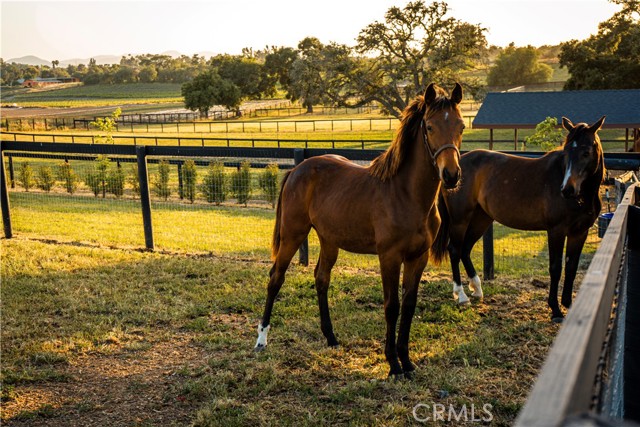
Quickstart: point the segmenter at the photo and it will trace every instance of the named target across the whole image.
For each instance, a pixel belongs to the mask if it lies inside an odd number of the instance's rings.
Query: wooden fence
[[[640,208],[634,205],[640,203],[640,188],[637,184],[628,189],[616,212],[579,288],[577,298],[556,338],[525,406],[517,418],[516,425],[520,427],[549,427],[569,425],[621,425],[622,420],[640,421],[640,391],[637,386],[640,381],[640,264]],[[608,421],[595,422],[597,416]]]

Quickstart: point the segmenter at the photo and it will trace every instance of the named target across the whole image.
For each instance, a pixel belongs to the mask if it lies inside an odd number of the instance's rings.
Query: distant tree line
[[[38,67],[0,62],[2,84],[14,84],[19,78],[48,77],[76,77],[86,84],[149,82],[181,83],[186,107],[206,113],[212,105],[224,105],[231,109],[237,108],[242,100],[268,98],[280,92],[293,101],[298,101],[311,112],[314,105],[355,106],[376,102],[387,112],[398,117],[411,99],[432,81],[450,87],[456,82],[462,82],[466,94],[476,98],[482,97],[486,82],[469,72],[479,67],[488,68],[488,84],[517,85],[549,81],[553,71],[540,61],[553,59],[569,69],[571,75],[566,89],[640,88],[640,37],[639,0],[609,0],[622,6],[622,10],[600,25],[599,33],[583,41],[572,40],[559,46],[527,47],[509,46],[505,48],[486,45],[485,28],[450,17],[447,2],[439,1],[428,4],[423,0],[415,0],[402,7],[392,7],[385,13],[384,20],[370,24],[360,31],[354,46],[333,43],[325,44],[314,37],[306,37],[295,47],[267,47],[263,50],[244,49],[241,55],[218,55],[209,59],[195,55],[176,58],[166,55],[123,56],[117,65],[98,65],[93,59],[86,65],[59,67],[59,61],[53,61],[51,66]]]

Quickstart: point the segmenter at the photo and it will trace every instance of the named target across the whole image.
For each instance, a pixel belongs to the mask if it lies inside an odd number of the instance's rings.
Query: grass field
[[[89,106],[89,107],[126,104],[161,103],[169,103],[182,102],[181,85],[172,83],[137,83],[135,84],[83,85],[63,89],[44,91],[34,91],[27,89],[9,92],[8,96],[2,96],[2,103],[16,103],[22,107],[78,107]]]
[[[544,233],[519,232],[495,226],[496,280],[485,283],[485,300],[461,309],[452,301],[449,266],[428,266],[423,278],[411,338],[411,352],[418,369],[415,381],[387,381],[388,366],[384,358],[384,321],[382,292],[376,257],[342,253],[333,272],[329,300],[340,349],[327,349],[320,328],[312,273],[319,250],[317,236],[310,235],[310,267],[293,264],[276,304],[267,351],[257,354],[252,351],[265,297],[274,211],[262,202],[239,208],[232,200],[219,208],[200,200],[192,205],[172,197],[167,203],[153,195],[152,206],[156,252],[145,251],[139,202],[127,187],[124,199],[94,198],[85,187],[71,197],[58,188],[50,195],[37,190],[26,193],[20,186],[9,193],[15,238],[0,240],[2,279],[0,294],[2,302],[2,424],[10,426],[121,426],[370,425],[393,426],[418,425],[412,412],[441,405],[459,413],[464,408],[490,408],[491,425],[510,426],[526,397],[558,328],[548,320],[547,295],[547,256]],[[352,138],[356,147],[359,138],[391,140],[392,131],[331,132],[318,130],[291,133],[293,138],[335,135]],[[582,257],[581,272],[587,266],[599,240],[591,237]],[[60,160],[32,159],[32,167],[57,164]],[[482,266],[481,243],[472,255],[479,270]],[[80,173],[91,161],[71,161]],[[465,420],[453,420],[446,425],[465,425]],[[174,194],[178,177],[171,177]],[[150,165],[150,175],[154,177],[156,165]]]
[[[336,332],[342,346],[337,350],[326,348],[319,327],[311,267],[293,266],[276,305],[268,351],[254,355],[255,328],[263,306],[268,263],[204,256],[167,255],[78,243],[64,244],[28,238],[20,232],[17,239],[2,241],[3,360],[2,369],[3,425],[190,425],[202,426],[257,425],[411,425],[415,405],[453,405],[459,413],[461,407],[490,405],[492,425],[510,425],[526,396],[557,328],[547,320],[546,290],[533,286],[529,280],[497,280],[487,285],[485,301],[461,310],[452,300],[447,279],[436,273],[425,274],[412,331],[411,350],[418,367],[418,377],[412,382],[386,381],[387,365],[382,351],[384,325],[380,279],[376,272],[337,266],[329,297]]]

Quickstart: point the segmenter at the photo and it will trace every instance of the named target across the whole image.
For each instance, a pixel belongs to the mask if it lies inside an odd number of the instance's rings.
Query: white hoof
[[[454,282],[453,285],[453,294],[454,300],[457,300],[458,304],[462,305],[467,304],[470,302],[468,296],[465,294],[463,286],[458,284]]]
[[[261,351],[266,347],[267,343],[267,338],[268,332],[270,328],[270,324],[265,327],[263,327],[260,323],[258,326],[258,337],[254,349],[255,352]]]
[[[481,286],[481,282],[480,278],[476,275],[472,278],[470,278],[469,285],[470,290],[473,292],[472,297],[483,298],[483,291]]]

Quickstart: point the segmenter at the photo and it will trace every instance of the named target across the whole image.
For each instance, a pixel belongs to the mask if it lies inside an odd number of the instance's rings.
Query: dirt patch
[[[70,381],[55,383],[41,383],[16,387],[13,399],[3,404],[2,424],[8,426],[51,426],[164,425],[188,425],[194,412],[194,407],[181,393],[181,385],[188,380],[188,373],[206,365],[207,359],[205,352],[194,343],[190,334],[172,335],[169,340],[149,344],[142,341],[137,345],[149,347],[138,351],[121,350],[109,355],[86,355],[71,361],[69,365],[60,369],[61,373],[69,376]]]

